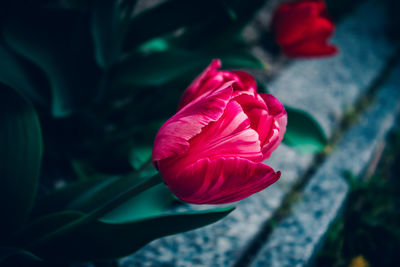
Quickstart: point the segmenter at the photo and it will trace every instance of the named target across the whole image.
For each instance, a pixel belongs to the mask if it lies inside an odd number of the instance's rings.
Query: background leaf
[[[85,194],[92,194],[100,190],[110,184],[114,182],[118,178],[114,177],[99,177],[97,178],[92,178],[87,180],[75,182],[67,185],[64,187],[51,193],[48,195],[38,199],[32,211],[34,217],[42,216],[46,214],[62,211],[64,209],[72,202],[77,199],[81,196]]]
[[[122,20],[119,8],[119,1],[111,0],[98,0],[93,2],[92,10],[91,27],[95,50],[95,56],[98,63],[102,68],[108,69],[117,60],[122,48],[122,44],[124,31],[121,24]]]
[[[87,106],[96,87],[99,71],[94,61],[89,31],[89,26],[86,18],[82,16],[76,11],[56,9],[39,9],[26,12],[21,12],[17,15],[11,16],[4,22],[3,33],[6,42],[15,52],[28,59],[41,68],[47,76],[51,86],[52,94],[52,114],[57,117],[67,116],[78,107]]]
[[[314,153],[319,152],[323,150],[327,143],[327,139],[322,128],[316,120],[306,112],[298,109],[285,106],[288,116],[288,123],[286,131],[284,138],[284,142],[288,145],[293,147],[302,152],[309,153]]]
[[[1,184],[0,191],[0,213],[3,217],[0,221],[0,231],[4,236],[22,224],[26,219],[32,207],[36,193],[41,162],[42,154],[42,139],[39,121],[36,113],[32,105],[11,89],[4,86],[0,85],[0,180]]]
[[[211,16],[218,14],[222,9],[221,5],[219,1],[203,0],[193,0],[189,1],[185,0],[170,0],[144,11],[130,20],[124,44],[126,50],[128,51],[140,44],[153,38],[161,36],[185,26],[191,25],[202,20],[207,19]]]
[[[239,0],[231,0],[229,1],[223,0],[216,1],[221,5],[221,7],[216,16],[210,17],[206,20],[204,20],[200,23],[186,28],[184,34],[179,37],[179,43],[190,48],[197,48],[204,47],[213,48],[218,47],[223,48],[238,44],[243,44],[243,41],[241,37],[241,33],[245,26],[253,19],[255,15],[262,7],[266,2],[266,0],[249,0],[245,1]]]
[[[9,247],[0,247],[0,265],[4,267],[9,266],[45,266],[41,264],[44,262],[39,258],[31,253],[25,250],[17,248]]]
[[[218,58],[222,60],[223,68],[237,69],[250,68],[264,68],[263,63],[249,52],[240,49],[220,51],[189,51],[181,49],[171,48],[165,51],[152,53],[148,55],[137,55],[126,61],[120,65],[114,71],[113,80],[114,86],[159,86],[177,79],[190,81],[210,64],[214,58]]]
[[[90,212],[99,207],[103,205],[128,188],[131,188],[141,183],[145,180],[154,175],[157,172],[153,169],[149,172],[145,172],[141,175],[136,173],[128,176],[123,176],[112,180],[112,182],[104,184],[102,186],[95,189],[91,189],[86,191],[82,194],[76,197],[68,204],[67,209],[79,211],[84,212]]]
[[[21,59],[11,51],[0,41],[0,81],[21,93],[24,96],[30,99],[35,102],[42,104],[47,102],[44,97],[43,89],[41,93],[34,85],[34,82],[32,78],[31,74],[26,68]]]
[[[148,145],[148,146],[141,145],[138,145],[134,146],[130,153],[129,158],[130,163],[135,170],[138,170],[148,163],[151,159],[152,153],[152,146]]]

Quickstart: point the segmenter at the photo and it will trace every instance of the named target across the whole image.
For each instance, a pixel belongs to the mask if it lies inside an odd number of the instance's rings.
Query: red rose
[[[187,202],[198,204],[219,204],[237,201],[247,197],[267,187],[279,179],[281,172],[276,172],[270,167],[262,163],[281,142],[286,129],[287,115],[282,105],[276,98],[269,94],[258,93],[255,81],[251,75],[240,71],[221,71],[217,69],[221,66],[220,60],[214,60],[208,68],[193,81],[183,94],[179,107],[178,112],[163,125],[156,136],[153,151],[153,162],[160,172],[166,184],[176,196]]]
[[[272,30],[275,36],[275,40],[282,49],[284,54],[291,57],[302,57],[329,56],[337,53],[337,48],[327,43],[327,41],[334,31],[335,26],[328,15],[325,3],[321,0],[305,0],[297,2],[281,4],[274,13],[272,21]]]

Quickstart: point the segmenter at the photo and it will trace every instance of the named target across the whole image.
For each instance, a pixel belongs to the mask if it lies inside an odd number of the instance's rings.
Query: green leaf
[[[67,8],[74,9],[83,11],[87,11],[90,8],[92,0],[66,0],[64,1]]]
[[[132,166],[135,170],[138,170],[150,160],[152,155],[152,147],[150,146],[135,146],[131,151],[130,155],[129,156],[130,160],[129,160]]]
[[[285,106],[288,116],[288,123],[286,131],[284,138],[284,142],[288,145],[293,147],[302,152],[309,153],[315,153],[319,152],[323,150],[327,143],[327,139],[325,135],[323,130],[319,124],[314,118],[304,111],[290,107]]]
[[[229,12],[235,13],[235,19],[230,19],[231,24],[229,25],[230,27],[231,33],[234,32],[240,33],[243,29],[254,17],[261,9],[267,1],[265,0],[251,0],[247,1],[235,0],[234,1],[228,2],[227,6],[229,7]],[[216,19],[223,19],[221,16]],[[222,29],[222,35],[224,32]]]
[[[38,199],[32,211],[33,216],[36,217],[51,213],[57,212],[61,211],[74,201],[83,195],[91,195],[112,183],[118,178],[114,177],[99,177],[97,178],[93,178],[86,180],[73,183],[66,186],[44,197]]]
[[[66,208],[71,210],[75,210],[85,212],[90,212],[103,205],[107,202],[126,190],[127,188],[131,188],[141,183],[150,177],[154,175],[154,171],[150,173],[146,173],[142,175],[135,173],[129,176],[124,176],[116,178],[112,182],[108,183],[104,186],[97,188],[94,190],[87,191],[82,194],[78,196],[69,203]]]
[[[191,230],[213,223],[221,219],[230,213],[234,208],[230,207],[210,210],[180,213],[148,218],[132,222],[124,223],[108,223],[96,220],[80,224],[66,231],[60,231],[48,238],[36,243],[32,243],[32,251],[44,259],[69,262],[78,261],[85,261],[116,258],[128,255],[136,251],[151,241],[158,238]],[[84,214],[75,212],[65,212],[52,215],[43,219],[38,223],[26,229],[22,236],[29,236],[32,232],[37,237],[43,237],[48,229],[54,230],[57,223],[67,223],[84,217]]]
[[[42,238],[50,233],[54,232],[71,223],[75,221],[84,217],[84,214],[79,212],[67,210],[46,215],[34,220],[19,231],[14,234],[12,239],[13,243],[21,247],[28,248],[28,245]]]
[[[7,85],[16,90],[24,96],[32,100],[41,104],[45,104],[45,99],[34,85],[32,77],[25,67],[21,59],[17,57],[14,53],[8,50],[4,44],[0,40],[0,81]]]
[[[187,51],[180,49],[171,48],[163,52],[157,52],[147,55],[137,55],[131,58],[120,65],[116,69],[113,74],[113,80],[114,86],[159,86],[177,79],[185,79],[189,82],[209,65],[214,58],[220,58],[224,68],[264,68],[263,63],[250,53],[242,50],[212,51]]]
[[[3,217],[0,221],[0,231],[3,235],[15,229],[25,222],[32,207],[37,188],[42,156],[42,140],[40,126],[38,118],[33,106],[19,95],[13,90],[0,85],[0,184],[0,213]]]
[[[176,79],[181,76],[203,67],[207,66],[207,63],[195,56],[196,60],[193,60],[194,56],[179,50],[170,50],[163,52],[153,53],[149,55],[140,55],[126,61],[115,70],[113,74],[113,82],[119,86],[159,86]]]
[[[35,255],[31,253],[30,252],[19,248],[9,247],[0,247],[0,266],[4,266],[2,267],[9,266],[42,266],[39,264],[43,262],[43,261]]]
[[[227,51],[219,53],[219,57],[221,60],[223,64],[223,68],[236,69],[241,69],[245,68],[250,69],[265,69],[266,67],[264,63],[250,52],[246,50],[240,49],[236,49],[228,50],[227,48]],[[218,55],[217,52],[216,55]]]
[[[155,38],[145,43],[138,48],[138,50],[142,53],[146,53],[161,52],[166,51],[169,47],[170,46],[168,42],[163,38]]]
[[[102,221],[112,223],[117,223],[133,221],[144,218],[159,215],[169,207],[170,207],[175,198],[169,189],[162,183],[147,190],[135,197],[127,201],[123,204],[111,211],[101,218]]]
[[[267,0],[250,0],[246,1],[238,0],[232,0],[228,1],[224,0],[215,1],[220,3],[223,7],[216,17],[211,17],[200,25],[196,25],[186,28],[184,34],[179,37],[179,42],[185,46],[193,48],[208,47],[213,48],[217,47],[222,48],[231,46],[232,44],[236,42],[244,28],[254,17],[258,11],[262,8],[266,1]]]
[[[265,93],[269,93],[269,90],[265,82],[263,81],[256,80],[258,81],[256,81],[257,83],[257,87],[259,92]]]
[[[107,69],[116,62],[120,53],[122,46],[123,34],[123,30],[121,26],[121,19],[119,9],[118,1],[112,0],[103,0],[101,1],[94,1],[92,9],[91,27],[95,50],[95,57],[99,65],[103,68]]]
[[[185,0],[170,0],[162,3],[135,16],[129,23],[127,34],[126,33],[125,46],[126,50],[130,50],[136,46],[146,41],[166,34],[185,26],[192,25],[200,21],[208,19],[212,16],[216,16],[222,9],[221,5],[219,2],[208,0],[193,0],[189,1]]]
[[[3,25],[3,35],[6,42],[14,51],[31,61],[42,69],[49,79],[52,91],[52,114],[57,117],[67,116],[77,108],[88,105],[88,102],[92,100],[93,87],[95,89],[99,75],[99,70],[94,61],[91,41],[86,18],[80,13],[73,10],[49,9],[30,10],[8,18]]]

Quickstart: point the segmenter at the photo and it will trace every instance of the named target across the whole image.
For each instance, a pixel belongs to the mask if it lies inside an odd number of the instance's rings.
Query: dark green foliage
[[[92,193],[92,194],[110,184],[114,182],[117,178],[104,177],[96,177],[96,178],[79,181],[70,184],[45,196],[38,199],[34,207],[32,212],[34,217],[42,216],[49,213],[58,212],[63,210],[67,208],[69,204],[84,195]]]
[[[179,42],[189,47],[195,48],[204,47],[221,47],[225,48],[234,45],[243,45],[243,41],[240,35],[243,29],[265,3],[265,0],[242,1],[238,0],[231,1],[219,0],[214,2],[214,6],[218,4],[222,6],[222,10],[215,16],[211,16],[207,19],[196,25],[189,27],[180,39]]]
[[[5,247],[0,247],[0,265],[3,266],[11,266],[9,267],[18,266],[47,266],[40,258],[25,250],[17,248]]]
[[[239,68],[263,68],[263,64],[255,57],[251,54],[245,51],[241,51],[237,49],[233,50],[217,51],[197,51],[195,52],[172,47],[165,51],[135,56],[125,61],[115,70],[114,74],[115,86],[119,87],[136,86],[140,87],[151,86],[160,86],[176,80],[183,80],[188,83],[198,74],[215,58],[221,58],[224,68],[232,69]]]
[[[122,16],[119,11],[118,1],[110,0],[103,1],[94,1],[92,10],[91,23],[91,30],[94,43],[95,57],[99,66],[106,69],[110,68],[118,59],[122,46],[122,31],[125,30],[121,27],[122,21]]]
[[[91,16],[90,20],[92,34],[94,43],[95,57],[99,66],[105,69],[109,69],[113,64],[118,62],[122,52],[123,44],[125,37],[130,35],[128,31],[131,25],[136,25],[136,23],[130,21],[131,19],[131,15],[137,3],[137,0],[130,0],[120,1],[106,0],[104,1],[93,1],[91,9]],[[142,28],[142,31],[146,31],[147,26]]]
[[[21,58],[11,51],[7,49],[6,45],[0,41],[0,82],[1,82],[17,90],[24,96],[31,99],[37,103],[44,104],[48,102],[45,98],[45,92],[41,92],[39,88],[34,84],[34,78],[28,67],[26,62]]]
[[[360,4],[366,0],[325,0],[328,10],[330,16],[336,21],[349,14]]]
[[[20,12],[9,17],[3,22],[3,34],[6,42],[14,51],[30,60],[36,65],[42,69],[47,76],[51,87],[52,97],[52,114],[57,117],[63,117],[68,115],[76,109],[81,107],[91,101],[99,72],[95,65],[91,50],[92,46],[90,40],[90,35],[88,27],[82,27],[82,25],[87,25],[87,19],[79,13],[75,11],[60,9],[41,9],[37,10],[29,10],[26,12]]]
[[[176,30],[185,27],[207,20],[211,17],[219,16],[223,12],[223,8],[221,5],[221,1],[205,0],[194,0],[190,1],[182,0],[170,0],[142,13],[135,17],[130,21],[125,41],[125,45],[126,49],[131,49],[140,44],[151,39],[159,36],[163,36]]]
[[[121,257],[133,252],[154,239],[162,236],[169,235],[190,230],[209,224],[218,220],[225,216],[232,211],[232,208],[224,208],[220,209],[174,214],[148,218],[133,222],[113,224],[96,220],[80,224],[72,229],[63,230],[46,240],[32,245],[32,251],[45,259],[53,260],[57,262],[61,261],[84,261],[98,259],[105,259]],[[26,235],[32,234],[44,236],[46,232],[51,231],[54,225],[63,225],[82,218],[83,214],[75,212],[64,212],[47,217],[26,229]]]
[[[169,190],[160,180],[151,164],[151,154],[154,137],[164,121],[176,112],[176,107],[182,93],[194,78],[215,58],[220,58],[226,69],[265,68],[264,63],[250,53],[241,37],[242,30],[266,0],[233,1],[217,0],[169,0],[135,13],[136,0],[83,0],[16,0],[0,2],[0,209],[2,216],[0,222],[0,264],[11,266],[15,265],[50,266],[67,262],[115,258],[132,253],[155,238],[190,230],[215,222],[232,212],[232,208],[194,212],[175,212],[171,207],[177,202]],[[293,119],[288,131],[291,142],[296,146],[311,143],[314,151],[323,148],[325,139],[321,138],[318,126],[308,115],[293,110]],[[304,124],[293,124],[297,116],[311,126],[311,132],[295,134]],[[57,182],[66,183],[62,188],[55,190]]]
[[[132,179],[135,177],[123,177],[105,185],[103,181],[90,188],[84,183],[70,186],[53,194],[46,201],[44,207],[49,207],[48,201],[54,201],[54,208],[46,210],[52,213],[40,217],[27,224],[12,235],[9,242],[9,246],[22,248],[34,253],[46,261],[67,262],[103,259],[110,259],[123,256],[133,252],[154,239],[160,237],[197,228],[214,222],[230,213],[234,208],[228,208],[190,212],[163,212],[173,200],[171,193],[160,183],[161,179],[158,174],[152,178]],[[66,196],[74,197],[67,204]],[[41,211],[40,203],[36,210]],[[87,210],[83,213],[77,210]]]
[[[14,230],[25,223],[31,210],[36,193],[38,182],[42,153],[42,140],[39,122],[37,115],[32,105],[11,89],[0,84],[0,180],[0,212],[1,216],[0,225],[0,235],[2,239],[8,235]],[[1,245],[4,240],[0,240]]]

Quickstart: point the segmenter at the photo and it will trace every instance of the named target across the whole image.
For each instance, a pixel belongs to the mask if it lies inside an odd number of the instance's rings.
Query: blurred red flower
[[[166,184],[176,196],[187,202],[198,204],[219,204],[237,201],[247,197],[267,187],[279,179],[281,172],[276,172],[266,164],[262,163],[281,142],[286,129],[287,115],[281,103],[270,94],[258,93],[255,80],[250,74],[240,71],[220,71],[221,62],[215,59],[206,70],[196,78],[183,94],[179,107],[178,112],[163,125],[156,136],[153,151],[153,162],[162,175]]]
[[[281,48],[284,54],[290,57],[307,57],[330,56],[336,54],[338,49],[334,46],[327,43],[334,31],[335,27],[327,12],[326,4],[321,0],[306,0],[302,1],[281,4],[274,13],[271,26],[273,32],[277,43]]]

